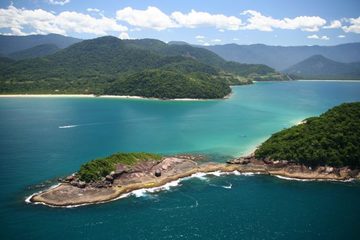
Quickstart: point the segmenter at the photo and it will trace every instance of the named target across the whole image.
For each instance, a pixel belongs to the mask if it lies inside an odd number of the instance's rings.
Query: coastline
[[[336,174],[332,172],[322,172],[317,169],[313,171],[298,165],[291,167],[274,168],[263,165],[249,165],[218,163],[207,163],[195,167],[189,170],[175,175],[163,177],[156,180],[146,181],[138,183],[133,183],[122,186],[114,186],[107,188],[103,188],[95,190],[90,187],[81,189],[73,186],[68,183],[60,183],[42,191],[33,194],[26,198],[26,203],[40,204],[52,207],[61,207],[70,208],[93,204],[98,204],[113,201],[133,195],[136,195],[137,191],[154,192],[156,191],[167,190],[171,187],[178,186],[181,181],[196,177],[203,177],[207,175],[221,176],[222,175],[252,175],[257,174],[268,175],[287,180],[304,181],[334,181],[347,182],[360,179],[360,173],[353,177],[349,177],[347,170],[341,171],[341,174]]]
[[[69,208],[102,203],[113,201],[143,192],[150,192],[166,190],[172,187],[178,186],[181,181],[191,178],[198,177],[203,177],[206,175],[213,175],[217,176],[224,175],[251,175],[258,174],[267,175],[286,180],[297,181],[309,181],[350,182],[356,180],[360,180],[360,169],[353,170],[348,167],[336,168],[328,166],[320,166],[313,168],[285,161],[276,161],[272,164],[265,160],[259,160],[254,157],[254,152],[257,147],[253,146],[245,156],[236,158],[225,163],[217,163],[207,162],[199,164],[194,161],[194,156],[166,157],[161,160],[160,163],[170,159],[178,161],[186,159],[193,164],[183,168],[179,168],[172,172],[159,176],[148,178],[150,172],[147,170],[147,178],[142,176],[133,178],[131,182],[116,184],[111,184],[106,186],[96,187],[90,183],[84,187],[75,186],[69,182],[62,182],[47,189],[38,192],[31,195],[26,198],[25,203],[40,204],[52,207],[62,207]],[[294,125],[304,124],[306,121],[297,119]]]
[[[182,98],[166,99],[147,97],[138,96],[118,95],[99,95],[99,96],[92,94],[0,94],[0,98],[92,98],[113,99],[125,99],[144,100],[148,100],[169,101],[205,101],[222,100],[229,99],[231,95],[232,94],[229,94],[222,98],[217,99],[213,99],[191,98]]]
[[[308,82],[346,82],[344,83],[349,82],[355,82],[360,83],[360,79],[358,80],[353,80],[355,79],[351,80],[352,79],[344,80],[322,80],[316,79],[312,80],[306,79],[298,79],[300,80],[295,80],[293,81]]]

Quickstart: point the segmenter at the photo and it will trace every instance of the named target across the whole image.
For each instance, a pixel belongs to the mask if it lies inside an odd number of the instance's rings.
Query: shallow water
[[[41,189],[42,185],[52,185],[56,178],[76,171],[82,162],[118,151],[147,151],[168,154],[187,152],[208,154],[212,160],[219,161],[247,153],[273,133],[296,123],[307,117],[316,115],[341,102],[360,101],[360,83],[352,82],[271,82],[233,88],[233,96],[227,100],[185,102],[117,99],[41,98],[22,99],[18,98],[0,99],[0,185],[2,193],[0,197],[0,239],[98,239],[102,237],[110,239],[178,239],[238,238],[247,239],[298,239],[302,238],[323,239],[355,238],[360,232],[358,225],[360,190],[359,183],[295,182],[264,176],[229,176],[198,178],[180,182],[182,186],[174,187],[167,191],[153,194],[141,192],[136,196],[105,204],[69,209],[54,208],[24,204],[26,196]]]

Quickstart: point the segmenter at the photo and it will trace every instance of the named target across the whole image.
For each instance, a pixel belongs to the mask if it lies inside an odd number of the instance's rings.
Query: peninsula
[[[46,204],[52,206],[73,206],[105,202],[120,198],[135,190],[146,188],[155,188],[180,179],[191,176],[197,173],[212,174],[223,174],[257,173],[297,179],[320,180],[337,180],[341,181],[353,179],[360,179],[360,154],[359,150],[360,142],[360,102],[342,104],[317,117],[307,118],[303,123],[274,134],[266,141],[258,147],[256,151],[251,155],[230,160],[225,163],[218,163],[208,162],[204,156],[185,155],[165,156],[148,153],[117,153],[107,157],[93,160],[82,165],[77,173],[60,180],[61,183],[57,186],[35,194],[28,198],[29,202]]]

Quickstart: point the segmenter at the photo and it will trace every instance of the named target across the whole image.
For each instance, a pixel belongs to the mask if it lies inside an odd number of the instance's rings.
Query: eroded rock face
[[[227,172],[231,172],[235,171],[242,172],[253,172],[272,175],[278,175],[286,177],[304,179],[339,180],[345,180],[351,178],[356,178],[360,179],[360,170],[352,170],[348,168],[334,168],[325,166],[312,169],[303,165],[280,161],[267,164],[262,160],[256,159],[252,156],[231,160],[231,164],[204,162],[198,162],[190,158],[168,157],[164,158],[160,161],[154,161],[142,162],[133,166],[129,166],[119,175],[113,172],[99,181],[86,184],[78,180],[75,175],[71,182],[63,183],[56,187],[37,194],[31,198],[31,202],[40,202],[58,206],[64,206],[88,203],[93,203],[107,201],[117,198],[122,195],[137,189],[154,187],[163,185],[171,181],[190,176],[195,173],[202,172],[212,172],[216,171]]]

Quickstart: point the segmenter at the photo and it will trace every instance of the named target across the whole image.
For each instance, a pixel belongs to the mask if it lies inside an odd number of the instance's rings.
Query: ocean
[[[161,191],[150,192],[138,191],[128,197],[104,204],[92,205],[75,208],[55,208],[25,203],[26,197],[56,183],[56,179],[74,173],[85,161],[122,151],[138,151],[159,153],[167,155],[179,153],[197,153],[206,155],[211,161],[223,162],[235,156],[247,154],[273,133],[293,125],[308,117],[318,115],[330,108],[344,102],[360,101],[360,82],[347,82],[294,81],[290,82],[259,82],[252,85],[233,87],[233,95],[226,100],[192,101],[168,101],[133,99],[89,98],[0,98],[0,239],[357,239],[360,234],[360,182],[299,182],[258,175],[201,176],[181,181]]]

